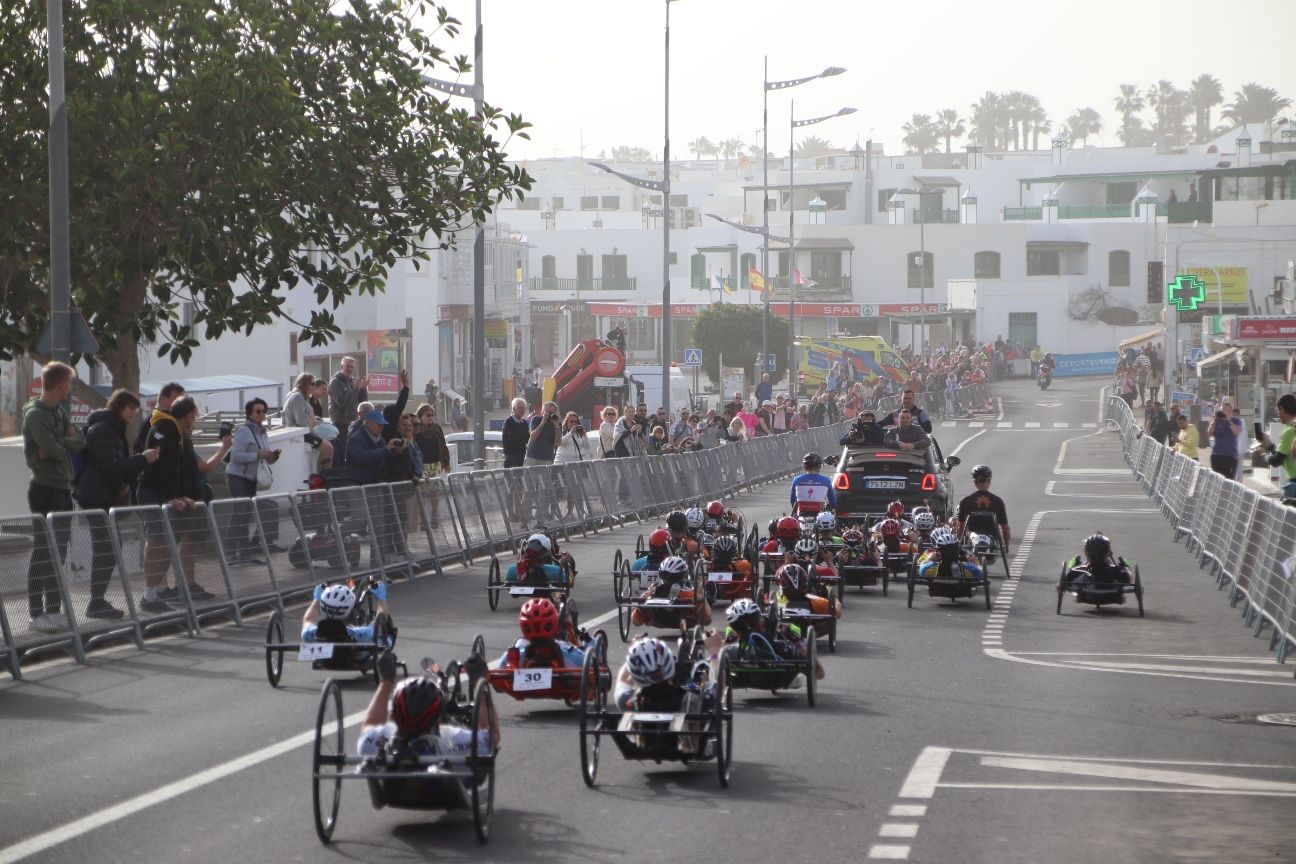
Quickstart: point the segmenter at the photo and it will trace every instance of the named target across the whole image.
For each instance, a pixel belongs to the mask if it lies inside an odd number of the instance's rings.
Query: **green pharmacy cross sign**
[[[1178,311],[1184,311],[1195,310],[1204,301],[1206,294],[1206,285],[1199,277],[1190,274],[1177,276],[1167,287],[1167,302],[1173,304]]]

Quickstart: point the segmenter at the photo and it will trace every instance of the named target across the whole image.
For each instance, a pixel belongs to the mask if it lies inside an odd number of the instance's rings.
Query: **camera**
[[[573,432],[576,436],[580,437],[584,437],[586,433],[585,429],[583,427],[578,425],[579,426],[574,427]]]
[[[1222,411],[1217,411],[1214,416],[1218,419],[1226,419],[1226,414]]]
[[[218,434],[218,438],[222,440],[232,435],[233,427],[232,421],[227,420],[221,422]]]
[[[556,423],[558,422],[558,415],[555,413],[551,413],[546,415],[547,422]]]

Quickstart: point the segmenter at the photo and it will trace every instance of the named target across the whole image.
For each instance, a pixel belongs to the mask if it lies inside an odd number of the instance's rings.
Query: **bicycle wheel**
[[[272,687],[278,687],[281,679],[284,661],[282,648],[272,649],[270,645],[283,645],[283,617],[281,611],[275,610],[270,617],[267,627],[265,657],[267,679]]]
[[[582,670],[579,701],[580,707],[581,769],[583,780],[588,787],[594,788],[597,777],[600,740],[596,726],[605,709],[607,692],[599,680],[600,648],[597,641],[586,649]],[[606,651],[604,639],[602,650]]]
[[[497,586],[501,584],[499,559],[493,557],[490,566],[488,573],[488,581],[487,594],[489,607],[491,611],[495,611],[498,605],[500,594],[499,588],[491,586]]]
[[[494,733],[496,721],[491,690],[485,681],[480,681],[475,691],[471,710],[473,734],[471,738],[469,766],[472,771],[471,800],[475,830],[480,843],[488,842],[493,816],[493,807],[495,780],[495,754],[498,746]],[[484,731],[488,734],[484,753],[479,738],[479,731]]]
[[[728,788],[731,776],[733,737],[733,696],[729,681],[728,662],[727,658],[722,658],[719,663],[715,681],[716,693],[714,715],[715,746],[719,780],[721,788]]]
[[[317,714],[313,752],[313,781],[312,788],[315,830],[322,843],[330,842],[336,823],[340,805],[341,789],[340,776],[343,768],[345,755],[342,704],[340,687],[332,678],[324,683]],[[332,769],[321,774],[321,768]]]

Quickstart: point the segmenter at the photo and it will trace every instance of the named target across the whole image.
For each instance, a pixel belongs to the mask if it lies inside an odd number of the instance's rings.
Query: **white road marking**
[[[944,421],[940,424],[942,428],[952,428],[957,426],[957,422],[953,421]]]
[[[1069,428],[1069,423],[1063,422],[1053,422],[1053,428]]]
[[[1296,793],[1276,792],[1260,792],[1236,790],[1216,790],[1193,788],[1165,788],[1138,786],[1051,784],[969,783],[942,783],[940,788],[949,789],[1023,791],[1047,791],[1100,792],[1111,793],[1118,792],[1185,795],[1183,794],[1262,797],[1296,798]]]
[[[1041,423],[1037,421],[1033,421],[1024,423],[1024,427],[1029,429],[1033,428],[1037,429],[1041,427]],[[1067,424],[1061,424],[1064,426]]]
[[[897,804],[890,808],[889,815],[893,817],[923,817],[926,813],[927,805],[903,804]]]
[[[85,834],[274,758],[314,741],[315,731],[310,730],[176,781],[42,833],[0,850],[0,864],[11,864]],[[358,712],[344,718],[343,727],[357,726],[363,719],[366,712]]]
[[[618,609],[615,608],[583,623],[582,626],[588,628],[602,624],[617,617]]]
[[[1001,421],[996,423],[996,428],[1013,428],[1013,421]]]
[[[1064,493],[1055,491],[1055,484],[1059,482],[1099,482],[1097,481],[1072,481],[1068,480],[1058,481],[1051,480],[1046,483],[1044,491],[1046,496],[1070,498],[1089,498],[1112,499],[1136,499],[1147,500],[1147,496],[1143,494],[1124,494],[1100,493],[1096,494],[1084,493]]]
[[[917,835],[919,825],[912,823],[883,823],[878,832],[880,837],[912,839]]]
[[[1214,774],[1167,770],[1108,763],[1092,763],[1087,761],[1020,757],[985,756],[980,760],[982,765],[989,767],[1017,769],[1027,771],[1098,777],[1107,779],[1132,780],[1214,790],[1277,793],[1296,795],[1296,783]]]
[[[996,396],[999,408],[998,413],[996,420],[1003,420],[1004,414],[1004,405],[1002,397],[997,397]]]
[[[1092,429],[1097,428],[1097,424],[1095,423],[1086,422],[1081,424],[1081,428]]]
[[[947,454],[947,457],[956,455],[969,443],[984,434],[988,430],[984,430],[978,432],[963,440],[951,453]],[[975,424],[978,426],[982,424]],[[972,426],[973,424],[968,424]]]
[[[985,424],[981,421],[971,421],[967,424],[969,428],[982,428]]]
[[[1203,761],[1197,760],[1166,760],[1056,754],[1026,753],[990,750],[974,748],[956,748],[952,752],[983,756],[996,756],[1020,758],[1057,759],[1079,762],[1109,763],[1139,765],[1167,765],[1185,767],[1249,768],[1273,770],[1296,770],[1296,765],[1265,763]]]
[[[878,859],[901,860],[907,859],[910,851],[910,846],[904,845],[875,844],[869,848],[868,857],[871,859]]]
[[[931,798],[941,775],[953,751],[949,748],[926,746],[918,756],[905,779],[899,794],[900,798]]]
[[[1188,672],[1282,678],[1287,679],[1291,677],[1288,671],[1276,668],[1270,670],[1221,668],[1206,666],[1178,666],[1167,664],[1139,663],[1077,659],[1070,662],[1083,666],[1100,669],[1145,670],[1180,672]],[[1271,665],[1276,665],[1273,661],[1269,661]]]

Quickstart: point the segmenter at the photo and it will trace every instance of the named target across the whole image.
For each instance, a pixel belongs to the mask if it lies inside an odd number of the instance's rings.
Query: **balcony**
[[[926,223],[931,224],[960,224],[959,212],[957,209],[947,209],[936,211],[923,211],[918,208],[912,208],[912,224]]]
[[[1131,218],[1132,209],[1131,204],[1108,203],[1106,204],[1080,204],[1058,205],[1058,219],[1088,219]]]
[[[830,301],[851,299],[853,296],[850,275],[845,275],[832,276],[811,277],[810,282],[815,284],[804,284],[796,287],[795,295],[798,300],[823,300]],[[771,297],[785,299],[790,296],[788,276],[775,276],[770,278]]]
[[[1192,202],[1177,201],[1173,202],[1167,202],[1158,206],[1158,216],[1163,215],[1167,216],[1169,223],[1176,224],[1189,224],[1195,222],[1212,223],[1213,219],[1212,203],[1209,199]]]
[[[584,291],[631,293],[636,290],[637,277],[583,278],[529,277],[529,287],[530,291],[555,291],[569,293]]]
[[[1043,217],[1043,207],[1005,207],[1003,210],[1003,221],[1042,221]]]

